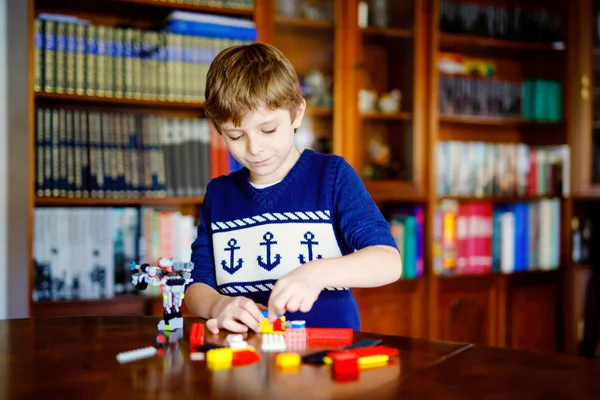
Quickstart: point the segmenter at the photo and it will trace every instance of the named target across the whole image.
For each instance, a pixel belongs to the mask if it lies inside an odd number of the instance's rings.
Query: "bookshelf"
[[[532,153],[550,160],[543,149],[569,144],[568,122],[571,118],[566,90],[569,82],[568,69],[573,38],[569,34],[569,5],[551,1],[532,4],[517,1],[475,2],[432,1],[431,48],[428,145],[427,158],[435,161],[428,170],[427,211],[427,243],[432,243],[427,281],[429,337],[473,342],[496,346],[545,351],[564,350],[563,311],[564,292],[561,283],[568,267],[568,224],[571,205],[568,191],[558,184],[540,186],[541,180],[532,181]],[[504,264],[513,256],[500,247],[494,248],[494,237],[500,237],[502,242],[512,240],[502,226],[524,228],[523,216],[536,215],[542,207],[553,207],[552,229],[557,235],[536,243],[539,254],[553,254],[551,261],[530,255],[534,245],[528,235],[525,242],[513,238],[515,256],[513,265]],[[481,25],[481,13],[483,9],[510,22],[518,12],[548,12],[547,16],[561,16],[560,30],[545,28],[545,37],[533,37],[535,30],[519,31],[517,25]],[[536,96],[538,82],[553,85],[558,91],[552,103],[546,107]],[[531,228],[543,224],[550,214],[539,214],[539,219],[529,219],[527,234],[531,235]],[[526,214],[515,214],[515,221],[502,220],[506,211],[519,209]],[[553,177],[571,170],[551,167]],[[493,243],[483,242],[488,251],[480,253],[480,237]],[[528,252],[528,259],[518,258],[524,251]],[[530,22],[535,22],[534,14],[529,14]]]
[[[597,270],[597,266],[592,266],[591,254],[597,241],[599,220],[597,212],[600,198],[600,184],[598,165],[600,154],[598,150],[598,130],[600,115],[598,111],[598,81],[599,73],[598,62],[600,43],[599,26],[596,18],[600,5],[596,0],[582,0],[574,6],[573,15],[579,20],[572,33],[578,38],[578,50],[571,61],[573,72],[571,98],[572,113],[578,116],[570,122],[570,141],[573,151],[572,163],[573,171],[572,176],[573,188],[572,205],[568,245],[571,255],[565,277],[564,291],[566,296],[565,313],[566,341],[568,351],[576,352],[583,337],[583,313],[585,301],[585,291],[593,268]]]
[[[156,0],[110,0],[90,2],[31,0],[32,18],[41,12],[62,12],[114,26],[134,21],[134,28],[145,29],[163,20],[172,10],[193,11],[252,19],[257,26],[258,40],[274,44],[288,56],[299,73],[309,104],[299,139],[302,145],[341,155],[362,175],[366,187],[387,217],[401,210],[421,210],[421,272],[377,290],[355,290],[365,331],[477,343],[543,351],[564,350],[572,353],[576,347],[578,318],[581,313],[581,294],[590,268],[576,267],[570,256],[574,215],[582,222],[600,196],[600,183],[591,172],[594,126],[593,105],[589,98],[593,85],[592,50],[600,47],[591,40],[596,29],[591,18],[582,18],[593,0],[580,2],[536,1],[534,6],[562,15],[559,37],[546,42],[489,37],[482,33],[470,34],[439,24],[449,1],[431,0],[390,1],[329,0],[291,8],[279,0],[255,0],[253,10]],[[537,262],[515,271],[490,270],[440,271],[440,205],[487,204],[488,210],[509,208],[518,203],[535,204],[543,202],[560,208],[553,227],[558,234],[551,242],[561,251],[541,269]],[[523,144],[532,149],[569,145],[572,151],[566,164],[572,191],[563,193],[552,184],[542,190],[504,192],[468,189],[446,192],[439,189],[450,168],[438,168],[440,144],[458,142],[458,147],[448,150],[466,164],[475,145],[506,149]],[[159,96],[122,97],[34,91],[33,68],[31,64],[31,105],[107,112],[127,112],[171,118],[202,119],[203,113],[200,97],[164,99]],[[481,86],[501,80],[500,88],[516,94],[520,85],[540,85],[545,90],[563,90],[553,104],[554,114],[541,118],[520,112],[521,108],[499,106],[488,113],[455,107],[446,89],[460,90],[459,81]],[[33,175],[30,185],[34,206],[61,208],[146,207],[195,217],[202,202],[202,193],[148,198],[106,198],[44,197],[36,195]],[[120,299],[31,302],[31,315],[55,315],[102,313],[122,306]],[[152,296],[123,296],[123,313],[160,313],[160,302]],[[494,65],[491,76],[440,72],[440,66],[457,66],[456,53],[464,60],[480,60],[472,65]],[[496,2],[476,2],[479,6],[530,7],[527,1],[505,0]],[[34,271],[33,256],[29,259],[32,292]],[[577,56],[574,44],[585,38],[578,46],[588,49]],[[34,142],[29,155],[32,163],[36,156]],[[31,209],[30,232],[34,232],[33,213]],[[30,135],[34,138],[36,125],[32,121]]]

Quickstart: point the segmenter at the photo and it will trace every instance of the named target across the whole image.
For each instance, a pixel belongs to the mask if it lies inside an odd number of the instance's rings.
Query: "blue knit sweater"
[[[366,190],[360,178],[348,163],[340,156],[319,154],[311,150],[304,150],[297,162],[282,181],[270,187],[258,189],[250,184],[246,168],[212,180],[208,186],[201,212],[197,238],[192,245],[192,260],[195,265],[192,275],[193,282],[202,282],[229,296],[245,296],[267,306],[269,296],[276,280],[301,265],[314,259],[338,257],[369,246],[382,245],[397,247],[388,224]],[[309,313],[286,313],[287,320],[304,319],[308,327],[347,327],[360,330],[359,311],[351,290],[347,288],[334,287],[323,290]]]

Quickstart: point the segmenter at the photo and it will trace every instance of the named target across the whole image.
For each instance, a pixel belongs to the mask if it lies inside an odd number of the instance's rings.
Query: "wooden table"
[[[164,355],[120,365],[116,360],[116,353],[154,345],[157,317],[67,317],[63,318],[40,318],[0,321],[0,398],[64,399],[77,398],[87,399],[188,398],[258,399],[357,398],[385,399],[390,398],[444,399],[521,398],[600,398],[600,362],[562,355],[546,355],[482,347],[457,343],[437,342],[399,337],[355,333],[355,340],[364,337],[381,337],[384,345],[399,348],[399,355],[390,367],[361,371],[358,382],[336,383],[325,366],[302,365],[297,373],[281,373],[274,364],[273,353],[261,353],[262,361],[248,366],[216,371],[208,370],[204,361],[189,361],[188,333],[191,323],[202,320],[187,318],[183,339],[169,347]],[[250,334],[247,341],[260,352],[259,336]],[[224,333],[218,336],[206,335],[206,342],[224,343]]]

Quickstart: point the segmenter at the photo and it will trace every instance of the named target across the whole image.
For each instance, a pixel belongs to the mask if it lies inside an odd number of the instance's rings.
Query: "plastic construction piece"
[[[351,349],[356,348],[369,347],[376,346],[382,343],[382,339],[364,338],[363,338],[348,346],[343,349]]]
[[[285,353],[280,353],[276,355],[275,360],[276,365],[281,368],[286,369],[294,368],[298,367],[301,363],[301,358],[299,354],[291,352],[287,352]]]
[[[232,365],[233,353],[232,349],[224,347],[226,348],[221,348],[209,350],[206,354],[207,367],[214,370],[231,368]]]
[[[293,320],[295,321],[290,321],[290,328],[301,329],[302,329],[306,328],[306,324],[304,320]]]
[[[196,346],[194,350],[197,352],[207,352],[213,349],[225,348],[224,347],[226,346],[223,346],[215,344],[209,343],[207,343],[200,346]]]
[[[304,355],[302,358],[302,362],[310,364],[315,364],[319,365],[324,364],[324,359],[329,353],[333,351],[334,350],[323,350],[321,351],[320,351]]]
[[[243,342],[243,335],[239,334],[228,334],[226,337],[226,342],[230,345],[233,343],[239,342]]]
[[[124,352],[117,354],[116,358],[119,363],[125,363],[138,360],[155,356],[157,353],[157,348],[151,346]]]
[[[354,335],[354,331],[350,328],[306,328],[306,339],[309,347],[344,347],[352,344]]]
[[[190,330],[189,339],[190,348],[193,349],[203,344],[204,334],[205,329],[204,324],[200,323],[193,323]]]
[[[278,351],[286,351],[286,345],[284,335],[276,334],[262,334],[262,341],[261,346],[263,351],[267,352]]]
[[[358,379],[359,373],[358,356],[349,351],[333,352],[331,356],[333,363],[332,373],[335,381],[342,382],[354,381]]]
[[[191,352],[189,355],[190,360],[195,361],[201,361],[205,360],[205,353],[199,352]]]
[[[163,290],[163,303],[164,311],[163,318],[158,325],[158,329],[162,331],[172,331],[183,328],[183,317],[180,309],[184,295],[185,286],[192,281],[191,275],[194,265],[192,262],[184,262],[173,259],[169,259],[162,257],[157,260],[157,266],[152,266],[146,263],[140,265],[132,261],[130,265],[132,284],[139,290],[145,290],[149,285],[156,286],[161,286]]]
[[[157,332],[155,340],[157,346],[163,346],[166,344],[167,340],[167,338],[164,332],[160,331],[158,332]]]
[[[260,355],[250,346],[243,350],[238,351],[234,351],[232,357],[232,365],[239,366],[251,364],[260,360]]]

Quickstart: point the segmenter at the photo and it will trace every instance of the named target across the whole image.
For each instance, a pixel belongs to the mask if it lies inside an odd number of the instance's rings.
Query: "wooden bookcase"
[[[571,218],[574,212],[583,213],[600,192],[590,173],[593,125],[591,97],[594,79],[591,56],[595,48],[593,18],[583,19],[593,0],[568,2],[535,0],[535,4],[561,13],[564,49],[544,44],[441,32],[439,0],[388,1],[385,22],[375,21],[372,11],[366,24],[361,23],[360,0],[325,0],[332,16],[317,21],[279,8],[277,0],[255,0],[254,11],[153,0],[110,0],[89,2],[30,0],[32,20],[41,11],[70,13],[114,25],[134,18],[138,27],[145,27],[177,9],[253,18],[258,30],[258,40],[276,45],[289,57],[303,80],[317,69],[330,84],[331,102],[309,103],[305,123],[323,150],[342,155],[364,177],[364,183],[378,204],[420,204],[424,206],[424,276],[412,280],[404,279],[382,288],[355,290],[365,331],[477,343],[545,351],[562,350],[573,352],[576,346],[576,327],[581,305],[581,288],[586,276],[571,263]],[[439,142],[449,140],[494,143],[524,143],[532,145],[571,145],[571,195],[561,196],[560,261],[558,270],[470,276],[438,276],[434,270],[434,239],[436,210],[441,200],[450,199],[465,202],[484,199],[495,204],[539,200],[547,196],[439,196],[437,191],[436,150]],[[562,82],[563,119],[556,123],[528,121],[520,117],[486,118],[441,114],[438,64],[441,54],[451,52],[495,60],[499,74],[507,79],[546,78]],[[168,102],[35,92],[31,81],[31,121],[37,104],[62,104],[89,109],[150,110],[163,114],[193,117],[203,116],[201,102]],[[160,301],[145,296],[94,302],[31,303],[31,315],[59,315],[114,312],[160,314]],[[31,173],[32,206],[99,206],[148,205],[197,215],[202,199],[193,197],[142,200],[92,199],[84,200],[35,198]],[[365,111],[361,91],[374,91],[378,97],[396,88],[401,92],[401,108],[389,113],[376,108]],[[392,167],[375,176],[370,166],[369,144],[375,142],[386,146]],[[501,5],[531,3],[514,0],[483,3]],[[30,294],[33,282],[33,258],[28,259],[31,276]],[[33,209],[28,226],[33,233]],[[580,97],[580,91],[587,88],[588,97]],[[30,157],[35,158],[32,141]]]

